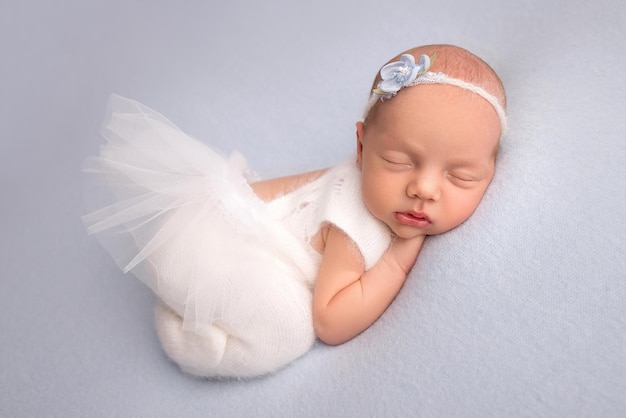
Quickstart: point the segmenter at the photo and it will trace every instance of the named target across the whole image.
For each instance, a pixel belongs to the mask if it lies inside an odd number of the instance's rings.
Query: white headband
[[[403,54],[400,61],[390,63],[386,65],[380,70],[381,80],[376,88],[372,91],[364,112],[364,118],[366,118],[374,105],[378,101],[388,99],[396,95],[399,90],[405,87],[415,86],[421,84],[445,84],[459,87],[477,94],[482,97],[490,103],[496,112],[501,122],[501,135],[505,134],[507,127],[507,122],[506,113],[503,108],[498,99],[484,89],[471,83],[458,79],[449,77],[445,74],[440,72],[436,73],[428,71],[434,58],[424,55],[419,56],[417,65],[413,56],[409,54]]]

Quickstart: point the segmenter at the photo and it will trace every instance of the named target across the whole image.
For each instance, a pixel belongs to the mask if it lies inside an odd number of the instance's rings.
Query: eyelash
[[[414,165],[410,162],[406,162],[396,161],[386,158],[383,158],[384,161],[390,164],[398,166],[404,166],[411,167]]]
[[[449,178],[450,176],[450,181],[460,187],[470,187],[474,185],[479,180],[476,178],[465,176],[460,176],[448,173]]]
[[[468,182],[475,181],[475,179],[467,176],[456,175],[454,174],[448,174],[458,180]]]
[[[410,162],[395,161],[391,159],[383,157],[382,159],[387,163],[395,167],[408,169],[414,167],[414,163]],[[457,181],[464,183],[471,183],[477,181],[477,179],[470,176],[456,174],[452,173],[448,173],[447,175]]]

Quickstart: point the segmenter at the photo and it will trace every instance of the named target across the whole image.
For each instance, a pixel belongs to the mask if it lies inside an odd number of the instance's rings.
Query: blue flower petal
[[[395,79],[390,79],[388,80],[384,80],[380,82],[378,88],[383,91],[389,93],[395,93],[401,89],[402,85],[396,82]]]
[[[429,56],[425,55],[421,55],[418,60],[417,67],[421,68],[420,69],[419,73],[421,74],[421,73],[425,72],[429,69],[431,64],[431,60]]]
[[[395,74],[399,72],[405,66],[403,63],[399,62],[394,62],[386,65],[380,70],[380,74],[382,79],[385,80],[395,77]]]
[[[408,66],[411,66],[415,65],[415,60],[412,54],[402,54],[400,58],[403,63]]]

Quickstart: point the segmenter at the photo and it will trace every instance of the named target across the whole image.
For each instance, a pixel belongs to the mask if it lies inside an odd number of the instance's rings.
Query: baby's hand
[[[413,238],[405,239],[395,237],[392,242],[389,248],[383,256],[383,258],[389,264],[397,266],[406,275],[414,265],[415,261],[425,239],[424,235]]]

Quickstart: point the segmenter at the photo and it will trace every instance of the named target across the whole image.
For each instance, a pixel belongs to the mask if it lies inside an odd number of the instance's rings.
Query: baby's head
[[[500,138],[506,127],[506,99],[501,80],[486,63],[466,50],[451,45],[433,45],[414,48],[391,60],[376,78],[363,122],[357,122],[357,141],[358,163],[362,173],[362,186],[364,202],[373,215],[388,225],[395,235],[403,238],[446,232],[462,223],[473,213],[494,175],[495,161]]]

